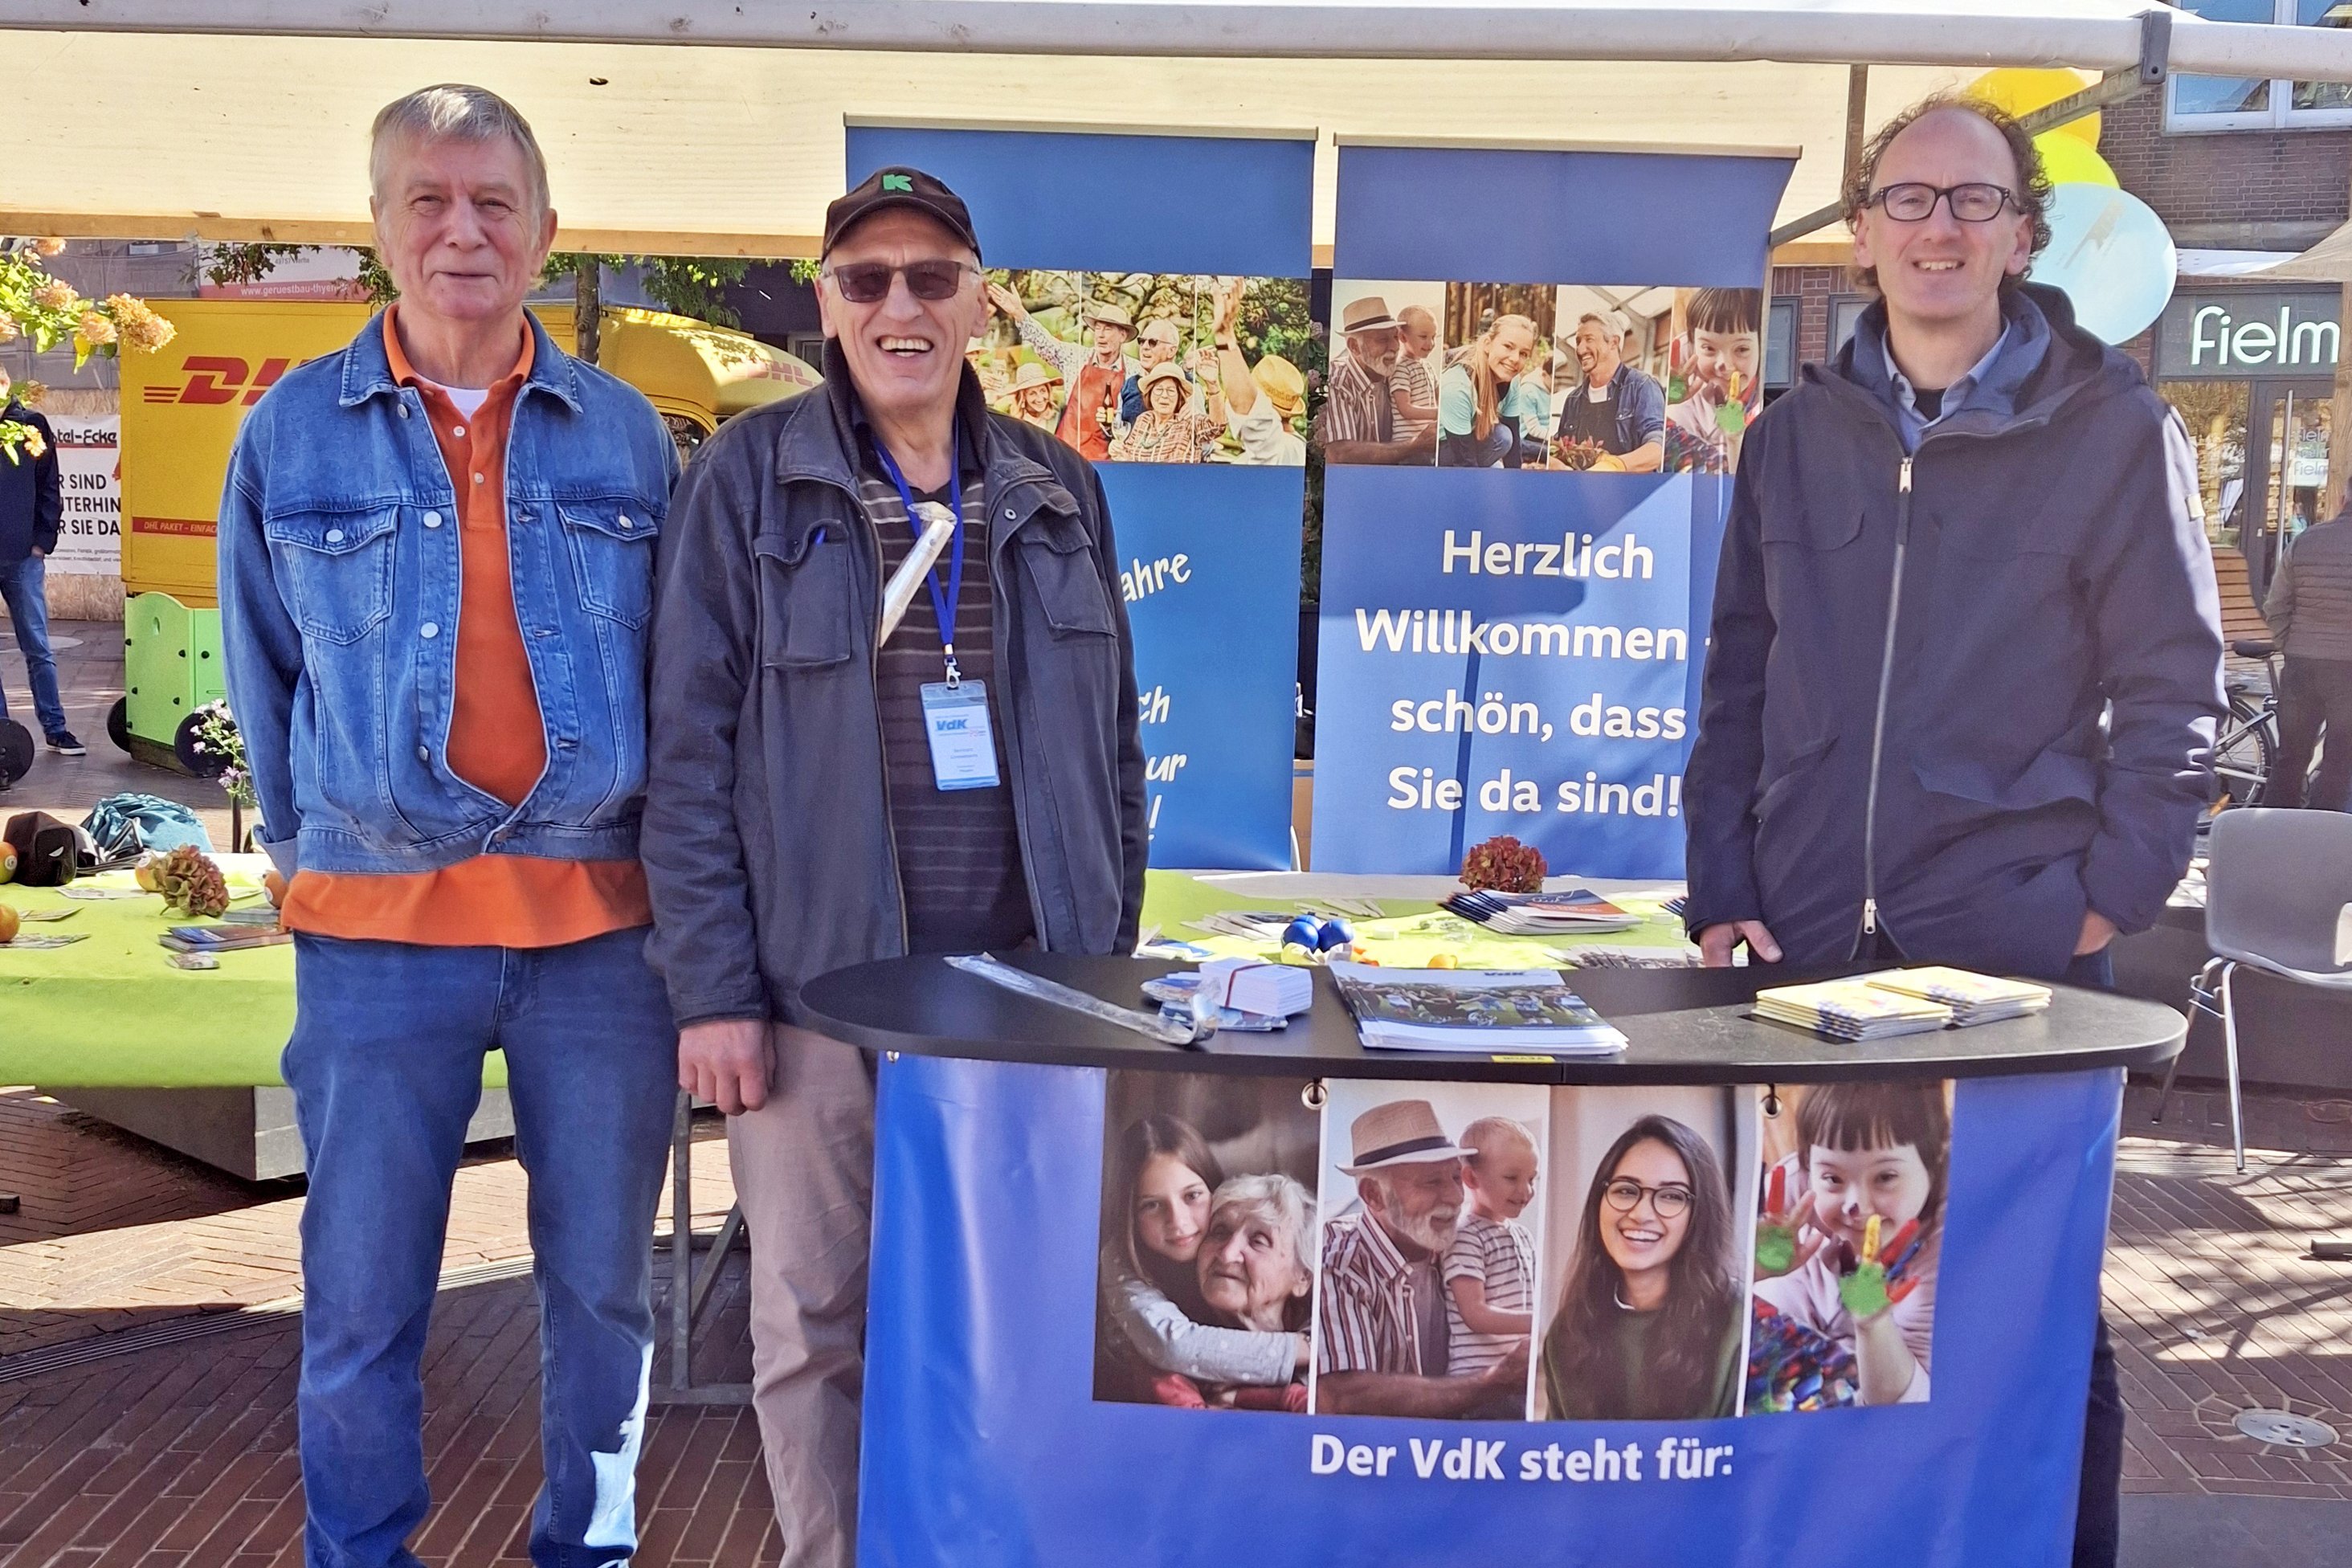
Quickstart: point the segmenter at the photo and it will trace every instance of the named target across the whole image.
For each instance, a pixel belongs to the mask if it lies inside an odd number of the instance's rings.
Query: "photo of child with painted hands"
[[[1950,1142],[1948,1084],[1836,1083],[1798,1090],[1794,1150],[1765,1169],[1760,1194],[1748,1405],[1749,1414],[1924,1402],[1929,1398],[1936,1277]]]
[[[1708,288],[1690,291],[1683,303],[1686,330],[1675,348],[1675,376],[1682,395],[1665,408],[1665,471],[1727,474],[1735,470],[1745,430],[1760,411],[1763,350],[1761,330],[1762,294],[1759,289]]]
[[[1304,1410],[1316,1217],[1314,1199],[1298,1182],[1279,1173],[1228,1177],[1201,1133],[1182,1118],[1158,1112],[1129,1122],[1117,1141],[1114,1190],[1105,1204],[1097,1398],[1192,1407]]]

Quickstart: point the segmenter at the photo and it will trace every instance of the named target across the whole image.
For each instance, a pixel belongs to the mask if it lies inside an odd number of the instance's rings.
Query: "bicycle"
[[[2280,739],[2277,693],[2281,679],[2278,645],[2268,639],[2232,640],[2230,650],[2240,658],[2263,661],[2268,675],[2266,687],[2258,691],[2233,681],[2229,691],[2230,714],[2217,736],[2214,755],[2214,809],[2260,805],[2271,776]]]

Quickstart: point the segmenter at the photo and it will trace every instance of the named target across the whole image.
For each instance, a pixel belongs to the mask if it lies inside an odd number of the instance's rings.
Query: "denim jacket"
[[[547,764],[523,802],[512,807],[452,773],[446,756],[455,685],[460,563],[457,497],[418,393],[394,381],[378,314],[346,348],[291,371],[256,406],[235,443],[218,517],[218,572],[226,689],[246,745],[264,826],[256,836],[283,872],[394,873],[433,870],[486,852],[588,860],[635,857],[646,765],[647,627],[653,602],[655,545],[678,464],[659,416],[634,388],[558,351],[535,318],[533,365],[515,401],[506,458],[508,538],[515,604],[544,727]]]

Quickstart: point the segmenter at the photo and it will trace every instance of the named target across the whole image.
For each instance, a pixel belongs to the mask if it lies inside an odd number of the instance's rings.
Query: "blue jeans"
[[[535,1507],[529,1551],[539,1568],[600,1568],[627,1563],[635,1547],[634,1476],[642,1434],[653,1338],[650,1244],[676,1094],[675,1031],[664,991],[644,961],[642,927],[551,949],[446,948],[297,936],[297,1023],[282,1060],[310,1165],[309,1194],[301,1218],[305,1331],[298,1400],[309,1568],[418,1568],[405,1543],[430,1505],[423,1453],[421,1359],[440,1270],[452,1184],[489,1048],[505,1050],[541,1305],[541,1434],[545,1479]]]
[[[25,658],[36,713],[46,737],[57,737],[68,730],[48,637],[45,590],[46,561],[41,557],[27,554],[22,561],[0,565],[0,602],[5,602],[15,630],[16,641]],[[0,684],[0,720],[8,717],[5,684]]]

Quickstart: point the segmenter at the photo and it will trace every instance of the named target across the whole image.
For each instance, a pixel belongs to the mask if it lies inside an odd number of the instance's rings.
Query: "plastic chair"
[[[2223,813],[2211,822],[2207,873],[2206,941],[2213,955],[2192,984],[2191,1006],[2221,1019],[2222,1026],[2236,1170],[2245,1171],[2240,1066],[2231,982],[2236,970],[2244,965],[2289,981],[2352,994],[2352,815],[2327,811],[2248,808]],[[2161,1121],[2181,1059],[2176,1057],[2166,1077],[2155,1120]]]

